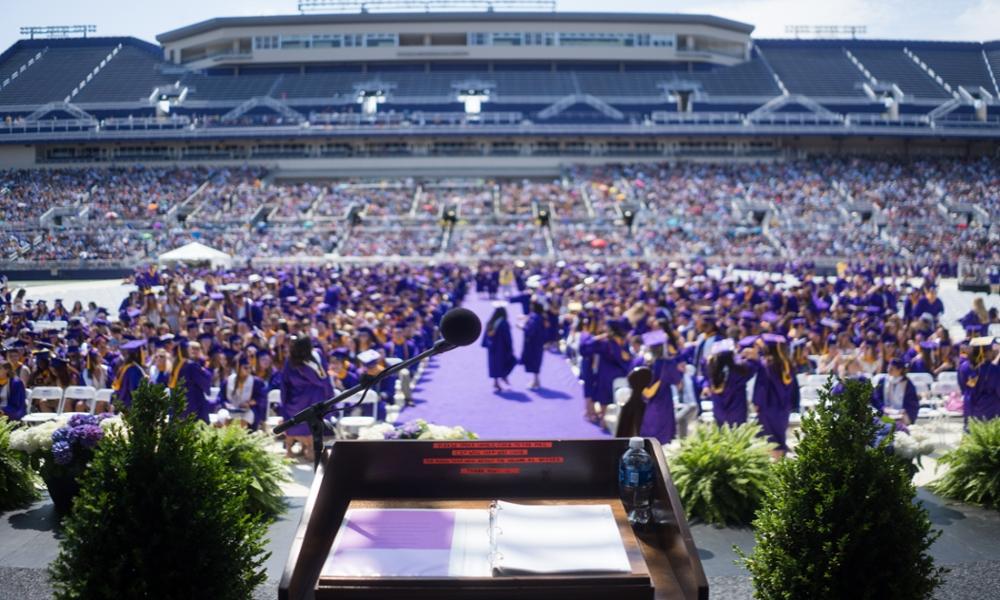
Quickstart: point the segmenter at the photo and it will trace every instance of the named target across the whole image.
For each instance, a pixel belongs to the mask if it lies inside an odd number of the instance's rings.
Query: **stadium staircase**
[[[68,104],[81,92],[108,63],[116,57],[123,47],[123,43],[119,43],[89,72],[88,72],[65,98],[64,102]]]
[[[916,54],[907,47],[904,46],[903,53],[909,58],[950,95],[956,100],[960,99],[957,91],[928,65]]]
[[[8,62],[19,66],[8,74],[0,84],[0,91],[7,87],[29,68],[42,59],[48,48],[44,48],[38,51],[31,49],[23,50],[20,55],[16,55],[10,58]],[[0,70],[0,77],[5,74]],[[21,63],[24,58],[28,58],[25,62]]]

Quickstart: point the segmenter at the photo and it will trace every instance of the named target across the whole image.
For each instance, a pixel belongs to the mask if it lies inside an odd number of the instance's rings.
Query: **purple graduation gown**
[[[778,449],[787,451],[787,431],[790,413],[799,407],[799,389],[797,381],[793,374],[790,383],[785,383],[781,376],[762,362],[757,370],[757,377],[754,388],[753,400],[758,409],[758,421],[762,427],[762,434],[767,436],[770,441],[778,445]]]
[[[596,377],[594,368],[595,354],[595,342],[592,335],[585,333],[581,335],[579,347],[580,362],[579,373],[579,378],[583,384],[583,390],[584,398],[593,399],[596,389]]]
[[[722,390],[717,393],[712,390],[710,380],[704,383],[708,387],[713,409],[713,415],[718,426],[728,425],[734,427],[746,423],[748,418],[747,395],[747,384],[753,377],[755,373],[755,367],[737,361],[736,368],[731,369],[725,380]]]
[[[1,407],[4,415],[11,420],[17,421],[22,419],[26,413],[27,409],[26,400],[26,390],[24,385],[20,378],[16,377],[12,377],[7,384],[7,398],[5,404]]]
[[[632,358],[628,351],[617,342],[612,339],[604,339],[594,342],[594,351],[598,359],[598,365],[593,400],[603,405],[611,404],[614,400],[613,395],[613,383],[616,378],[627,377],[629,368]]]
[[[289,419],[302,410],[310,406],[321,402],[333,396],[333,390],[329,378],[308,365],[295,366],[288,362],[282,372],[281,383],[281,401],[280,414],[285,420]],[[287,430],[288,435],[295,436],[305,436],[310,434],[308,423],[300,423]]]
[[[985,363],[974,369],[972,375],[975,379],[974,386],[967,379],[966,384],[969,388],[969,395],[966,412],[968,418],[983,420],[988,420],[1000,417],[1000,366],[992,363]]]
[[[115,394],[116,400],[121,403],[126,407],[130,407],[132,403],[132,395],[142,381],[146,379],[146,375],[140,367],[134,364],[129,364],[126,368],[120,387]]]
[[[675,411],[673,395],[673,386],[681,382],[683,378],[683,373],[679,367],[679,362],[676,357],[670,358],[660,358],[655,361],[652,367],[654,379],[650,386],[644,390],[643,395],[646,401],[646,406],[639,434],[644,437],[654,437],[664,444],[669,443],[676,435]]]
[[[906,413],[909,419],[910,423],[915,423],[919,412],[919,401],[915,385],[909,379],[904,377],[905,383],[905,388],[903,400],[903,409]],[[884,409],[886,401],[886,390],[889,383],[889,376],[885,376],[879,385],[874,388],[871,400],[872,405],[880,415],[884,414]]]
[[[494,379],[507,377],[512,371],[517,362],[513,349],[510,327],[505,318],[496,324],[492,333],[488,331],[483,334],[482,346],[487,348],[489,377]]]
[[[208,424],[212,406],[207,397],[211,392],[212,373],[210,369],[188,359],[181,368],[177,386],[184,386],[187,404],[183,416],[194,415],[200,420]]]
[[[544,318],[536,313],[529,314],[529,316],[524,328],[524,337],[521,361],[526,372],[536,374],[540,372],[541,365],[546,341],[546,329]]]

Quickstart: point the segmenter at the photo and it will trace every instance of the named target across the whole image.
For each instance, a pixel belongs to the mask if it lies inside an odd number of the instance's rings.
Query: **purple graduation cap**
[[[778,315],[772,311],[768,311],[761,316],[761,320],[768,323],[776,323],[779,319]]]
[[[147,343],[146,339],[136,339],[138,340],[133,340],[121,345],[121,350],[126,351],[133,351],[138,350],[144,347]]]
[[[373,365],[379,360],[381,356],[377,351],[369,349],[361,353],[357,357],[358,361],[367,368]]]
[[[756,342],[758,340],[758,336],[748,336],[739,340],[738,345],[741,349],[749,348],[753,346]]]
[[[719,354],[728,352],[731,353],[735,351],[735,346],[732,340],[727,338],[716,342],[712,345],[709,351],[709,356],[713,356]]]
[[[927,350],[932,350],[938,348],[938,343],[933,340],[927,340],[920,342],[920,348]]]
[[[642,335],[642,342],[647,348],[651,348],[667,343],[667,335],[665,331],[659,330],[654,330],[646,333]]]
[[[209,293],[209,298],[214,301],[223,300],[225,295],[219,292],[214,292],[210,294]]]
[[[767,344],[771,345],[782,344],[787,342],[787,338],[782,335],[770,333],[766,333],[761,336],[762,340]]]
[[[888,366],[900,369],[905,369],[906,364],[901,358],[895,357],[889,361]]]
[[[825,317],[820,320],[820,324],[824,327],[835,329],[839,328],[839,322],[834,319],[827,317]]]

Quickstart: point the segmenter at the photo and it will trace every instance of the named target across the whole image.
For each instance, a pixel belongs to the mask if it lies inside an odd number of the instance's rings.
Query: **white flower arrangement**
[[[930,434],[917,426],[910,426],[908,432],[900,431],[895,432],[893,438],[893,446],[895,453],[904,458],[919,461],[921,457],[932,453],[935,449],[935,445],[931,438]]]
[[[460,440],[477,439],[477,435],[459,426],[450,427],[429,423],[422,419],[418,419],[399,425],[394,425],[386,423],[379,423],[370,427],[362,428],[359,432],[359,440],[396,440],[405,439],[428,440]]]
[[[51,450],[53,442],[52,435],[56,430],[66,425],[69,417],[61,416],[56,419],[44,422],[36,426],[19,429],[11,433],[10,444],[11,448],[25,453],[30,456],[37,453]]]

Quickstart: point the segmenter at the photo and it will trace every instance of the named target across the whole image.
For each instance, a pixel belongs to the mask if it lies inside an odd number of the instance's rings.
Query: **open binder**
[[[527,505],[494,500],[490,506],[490,565],[493,576],[544,574],[631,573],[631,567],[610,505],[602,504]]]
[[[526,505],[494,500],[487,509],[353,509],[348,511],[322,572],[325,577],[496,577],[533,575],[631,573],[631,567],[611,507],[606,504]]]

